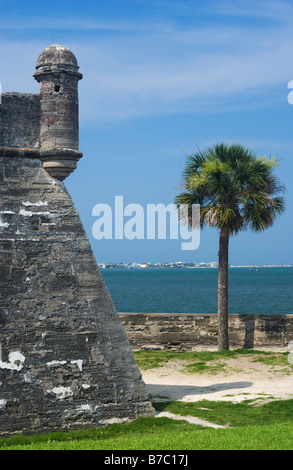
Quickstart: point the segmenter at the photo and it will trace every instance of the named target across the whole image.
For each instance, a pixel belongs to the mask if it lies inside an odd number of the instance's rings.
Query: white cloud
[[[18,17],[14,18],[0,18],[0,30],[53,30],[96,31],[100,30],[103,31],[133,31],[145,29],[149,29],[153,25],[149,24],[142,24],[134,22],[118,20],[108,21],[88,18],[68,17],[57,16],[55,17],[43,17],[36,16],[29,18]]]
[[[293,33],[290,27],[273,24],[260,28],[256,26],[226,27],[222,25],[193,27],[168,21],[163,24],[156,22],[102,21],[83,19],[57,20],[39,18],[38,27],[69,28],[115,30],[115,34],[92,36],[81,36],[78,40],[69,34],[65,45],[76,54],[84,79],[80,82],[81,120],[117,119],[164,113],[175,113],[202,110],[218,111],[223,109],[256,106],[272,99],[271,90],[277,87],[287,100],[287,84],[293,77],[291,62]],[[0,44],[1,67],[0,75],[3,91],[38,92],[38,85],[32,77],[39,53],[50,44],[41,41],[22,41],[6,42],[2,40]],[[230,5],[230,12],[241,14],[244,10]],[[271,16],[275,10],[277,2],[269,2]],[[283,3],[282,14],[287,12],[287,4]],[[218,10],[227,13],[224,3]],[[22,23],[15,22],[15,27],[23,27]],[[252,10],[248,3],[245,14]],[[28,19],[27,27],[35,27]]]
[[[243,0],[239,0],[236,2],[214,2],[214,12],[222,15],[226,15],[242,17],[252,17],[264,19],[270,18],[275,21],[279,21],[290,24],[293,14],[293,8],[289,1],[269,0],[257,0],[251,1]]]
[[[281,92],[284,87],[284,99],[287,100],[287,85],[292,76],[292,69],[288,59],[291,55],[292,34],[287,37],[283,34],[278,37],[274,36],[274,43],[266,39],[256,48],[252,47],[256,38],[250,37],[249,41],[241,40],[238,47],[231,48],[229,44],[236,32],[231,32],[231,39],[227,38],[227,48],[218,49],[217,38],[223,39],[220,33],[214,35],[214,50],[206,47],[205,43],[186,47],[180,43],[182,35],[173,31],[173,34],[165,35],[157,43],[149,38],[148,47],[138,41],[130,48],[123,41],[116,44],[105,44],[102,52],[94,53],[101,48],[92,44],[90,49],[76,45],[80,52],[81,68],[91,91],[92,100],[96,102],[95,113],[100,114],[101,118],[131,116],[156,113],[177,112],[206,108],[211,110],[226,105],[250,106],[253,101],[257,102],[272,101],[271,89],[278,86]],[[212,43],[211,34],[208,39]],[[87,108],[87,113],[92,113]]]

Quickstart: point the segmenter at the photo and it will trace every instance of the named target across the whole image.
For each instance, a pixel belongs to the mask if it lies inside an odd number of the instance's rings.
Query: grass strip
[[[183,416],[192,416],[201,418],[213,423],[221,425],[227,425],[231,427],[256,426],[281,424],[284,423],[293,423],[293,400],[283,400],[273,401],[260,405],[255,405],[255,400],[246,400],[239,403],[234,403],[230,401],[218,401],[200,400],[202,401],[187,403],[189,402],[172,401],[174,402],[155,402],[153,405],[157,411],[166,411]]]
[[[68,432],[60,432],[31,436],[17,435],[0,439],[1,450],[172,450],[293,450],[293,400],[276,401],[257,406],[253,405],[250,401],[234,404],[230,402],[216,402],[204,400],[194,403],[177,402],[153,403],[157,410],[166,410],[182,416],[196,416],[220,424],[229,424],[231,428],[221,429],[206,428],[183,421],[177,421],[167,418],[139,418],[130,423],[116,424],[100,428],[94,428]]]
[[[169,427],[165,420],[167,427],[159,434],[154,434],[146,432],[142,435],[127,435],[105,439],[83,439],[67,441],[51,441],[35,443],[28,445],[15,445],[5,449],[10,450],[153,450],[268,450],[293,450],[293,423],[280,424],[272,426],[267,425],[263,426],[247,426],[240,428],[223,429],[201,428],[194,425],[192,429],[187,429],[178,422],[175,427]]]
[[[288,363],[288,353],[272,353],[267,351],[240,349],[234,349],[236,350],[216,351],[158,351],[150,351],[146,350],[134,351],[134,356],[139,367],[143,370],[153,369],[164,366],[170,361],[175,361],[177,360],[189,362],[184,368],[185,372],[194,373],[198,373],[209,372],[214,374],[218,372],[225,372],[226,363],[222,361],[231,358],[237,358],[243,356],[249,356],[252,358],[252,362],[261,362],[267,365],[274,366],[285,366],[289,372],[293,370],[293,365]],[[213,363],[213,361],[218,361],[221,360],[222,362]]]

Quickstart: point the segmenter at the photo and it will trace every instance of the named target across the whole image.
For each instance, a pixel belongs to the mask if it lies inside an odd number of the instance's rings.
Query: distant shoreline
[[[170,262],[170,265],[154,266],[155,265],[141,266],[133,266],[120,263],[114,264],[116,263],[106,264],[102,263],[98,263],[99,269],[134,269],[138,270],[153,269],[184,269],[182,268],[189,269],[217,269],[218,267],[217,265],[211,266],[204,265],[192,266],[186,266],[184,265],[180,266],[172,265]],[[264,268],[292,268],[293,266],[292,264],[284,265],[229,265],[229,268],[259,268],[257,269]]]

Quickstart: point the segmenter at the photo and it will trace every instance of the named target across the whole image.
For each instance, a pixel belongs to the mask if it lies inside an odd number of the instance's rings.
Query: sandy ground
[[[288,366],[272,366],[266,365],[260,362],[252,362],[256,358],[252,356],[242,356],[236,359],[231,358],[218,361],[225,364],[225,369],[215,374],[209,373],[187,373],[182,370],[186,363],[181,361],[170,362],[166,365],[162,367],[145,371],[141,371],[149,393],[153,401],[160,401],[179,400],[187,402],[192,402],[205,399],[210,400],[226,400],[236,402],[249,399],[256,399],[260,403],[274,399],[289,399],[293,398],[293,366],[288,363]]]

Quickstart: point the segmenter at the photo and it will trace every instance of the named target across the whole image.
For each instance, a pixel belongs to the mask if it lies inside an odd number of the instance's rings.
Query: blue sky
[[[98,262],[216,261],[218,249],[218,232],[214,228],[201,231],[200,247],[193,251],[181,251],[181,240],[96,240],[92,237],[93,207],[100,202],[114,207],[115,195],[123,196],[125,204],[170,204],[177,192],[187,154],[218,142],[239,143],[254,150],[260,155],[274,156],[282,162],[276,173],[286,188],[287,211],[270,229],[260,234],[242,233],[230,240],[230,264],[293,264],[292,235],[293,105],[288,103],[288,82],[293,79],[293,3],[288,1],[117,0],[29,2],[0,0],[0,81],[4,92],[15,91],[39,93],[39,85],[32,77],[38,56],[50,44],[61,44],[71,49],[76,56],[84,78],[79,83],[80,111],[80,149],[84,156],[80,161],[77,169],[65,182],[80,215]]]

